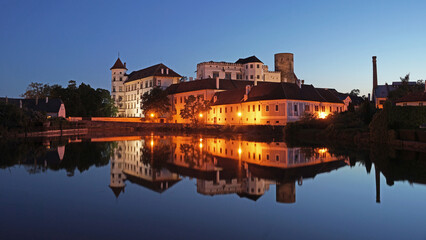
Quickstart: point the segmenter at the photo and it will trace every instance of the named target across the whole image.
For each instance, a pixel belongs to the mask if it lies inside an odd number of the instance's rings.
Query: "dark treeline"
[[[39,83],[30,83],[26,91],[22,96],[26,98],[60,98],[64,103],[67,116],[96,117],[106,117],[115,116],[117,110],[112,99],[109,91],[101,88],[95,89],[90,86],[90,85],[82,83],[78,86],[77,86],[75,81],[69,81],[69,85],[65,88],[57,84],[51,85]]]

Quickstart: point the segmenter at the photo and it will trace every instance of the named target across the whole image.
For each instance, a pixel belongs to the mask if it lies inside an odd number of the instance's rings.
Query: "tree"
[[[23,97],[27,99],[44,98],[48,96],[49,96],[50,90],[50,89],[49,85],[35,82],[31,82],[28,86],[26,92],[20,95]]]
[[[22,96],[26,98],[43,98],[47,97],[54,98],[60,98],[64,103],[66,110],[68,116],[95,117],[106,117],[115,116],[117,109],[114,104],[114,100],[112,99],[108,90],[97,88],[99,89],[93,89],[90,85],[82,83],[77,87],[75,80],[70,80],[68,86],[65,88],[57,84],[51,85],[39,83],[30,83],[26,91]]]
[[[410,73],[409,73],[404,76],[406,77],[400,77],[400,79],[403,84],[407,84],[409,81],[410,77]]]
[[[201,114],[206,111],[210,110],[210,101],[204,99],[200,97],[196,97],[192,95],[191,95],[185,100],[185,104],[184,107],[181,111],[180,114],[183,119],[190,119],[193,124],[197,125]]]
[[[358,89],[354,89],[350,91],[352,92],[349,93],[349,95],[358,96],[360,94],[360,90]]]
[[[150,91],[143,94],[141,100],[141,108],[144,115],[146,116],[149,114],[153,114],[157,117],[162,116],[168,112],[171,104],[166,91],[161,89],[160,87],[155,87]]]

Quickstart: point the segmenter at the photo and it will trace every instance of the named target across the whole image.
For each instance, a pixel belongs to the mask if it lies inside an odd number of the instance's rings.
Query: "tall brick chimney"
[[[372,57],[373,67],[373,90],[372,94],[374,98],[374,91],[377,87],[378,83],[377,78],[377,69],[376,58],[378,57],[374,56]]]

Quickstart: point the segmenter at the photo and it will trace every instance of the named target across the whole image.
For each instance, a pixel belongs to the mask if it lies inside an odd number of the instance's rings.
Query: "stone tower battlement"
[[[285,82],[296,83],[297,78],[295,74],[294,73],[294,55],[291,53],[278,53],[274,55],[275,57],[275,71],[280,72],[281,72],[281,82]]]

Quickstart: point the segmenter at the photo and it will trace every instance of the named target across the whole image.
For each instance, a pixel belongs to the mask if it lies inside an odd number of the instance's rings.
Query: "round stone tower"
[[[281,72],[281,82],[285,82],[296,83],[296,77],[294,73],[294,55],[291,53],[278,53],[276,54],[275,55],[275,71]]]

